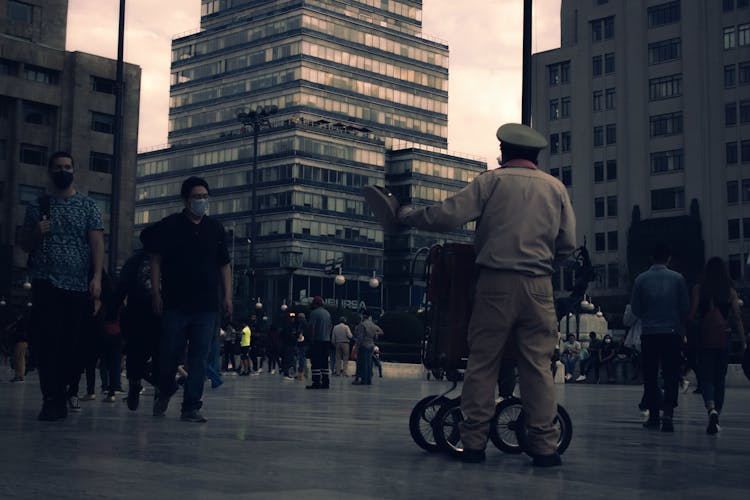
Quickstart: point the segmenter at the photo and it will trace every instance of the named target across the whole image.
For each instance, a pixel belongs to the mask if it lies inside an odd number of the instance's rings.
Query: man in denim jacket
[[[633,287],[631,301],[632,313],[642,321],[641,336],[644,378],[644,402],[649,411],[649,418],[644,427],[656,430],[660,428],[659,413],[659,392],[657,381],[660,365],[664,380],[664,399],[662,407],[661,430],[665,432],[673,432],[672,411],[677,405],[680,357],[684,334],[684,320],[690,307],[686,283],[682,275],[667,268],[671,258],[670,249],[665,245],[656,245],[652,255],[653,265],[637,277]]]

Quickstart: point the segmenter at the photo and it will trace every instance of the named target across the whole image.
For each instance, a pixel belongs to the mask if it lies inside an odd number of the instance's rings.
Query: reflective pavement
[[[466,499],[505,498],[545,499],[560,498],[702,498],[747,499],[750,493],[750,388],[729,388],[721,432],[716,438],[705,434],[706,417],[699,394],[681,394],[675,417],[675,434],[643,430],[636,404],[641,395],[637,386],[589,385],[556,386],[560,398],[574,420],[574,438],[559,469],[534,469],[525,455],[506,455],[489,445],[486,464],[462,464],[421,450],[412,442],[408,428],[409,413],[418,399],[449,387],[449,383],[403,378],[375,379],[372,386],[351,386],[351,378],[333,378],[330,391],[305,391],[302,383],[285,381],[279,376],[225,377],[225,384],[214,391],[206,385],[204,413],[209,421],[206,425],[179,421],[179,398],[173,398],[165,418],[150,416],[153,392],[149,389],[138,412],[130,412],[123,401],[104,403],[98,393],[96,401],[81,402],[82,410],[57,423],[38,422],[39,388],[33,373],[24,384],[7,383],[11,372],[4,367],[0,393],[0,498],[121,498],[200,499],[221,498],[280,499]]]

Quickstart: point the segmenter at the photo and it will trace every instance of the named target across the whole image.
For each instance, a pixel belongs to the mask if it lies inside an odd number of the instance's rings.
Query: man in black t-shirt
[[[144,230],[140,236],[145,250],[150,255],[152,292],[152,305],[155,313],[162,317],[162,336],[159,349],[160,360],[158,386],[153,409],[154,416],[165,415],[170,398],[177,390],[174,376],[187,344],[187,364],[188,376],[184,386],[181,420],[193,422],[207,422],[200,412],[208,349],[216,328],[219,308],[219,285],[223,291],[223,314],[231,317],[232,309],[230,260],[226,245],[224,228],[219,221],[207,216],[209,189],[205,179],[190,177],[183,182],[181,192],[184,209],[181,213],[171,215]]]

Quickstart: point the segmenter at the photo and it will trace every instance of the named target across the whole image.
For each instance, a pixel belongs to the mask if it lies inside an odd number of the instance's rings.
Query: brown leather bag
[[[710,302],[710,308],[703,316],[701,320],[701,344],[703,348],[712,349],[721,349],[726,348],[728,340],[728,321],[717,307],[716,307],[712,298]]]

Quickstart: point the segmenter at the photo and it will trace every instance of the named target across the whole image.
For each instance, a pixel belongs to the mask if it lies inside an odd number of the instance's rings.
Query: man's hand
[[[159,292],[152,292],[152,308],[154,313],[158,316],[162,316],[163,310],[163,303],[161,295]]]
[[[101,297],[101,275],[95,275],[92,279],[89,284],[89,291],[91,298],[95,301],[100,301]]]
[[[46,219],[41,221],[40,221],[37,226],[37,230],[39,235],[44,236],[48,233],[49,233],[51,228],[51,224],[50,220]]]
[[[92,316],[97,316],[97,315],[101,309],[101,307],[102,303],[100,299],[94,299],[93,302],[93,312]]]
[[[225,297],[223,301],[223,311],[225,316],[229,318],[233,317],[232,316],[233,310],[233,305],[232,301],[230,297]]]

